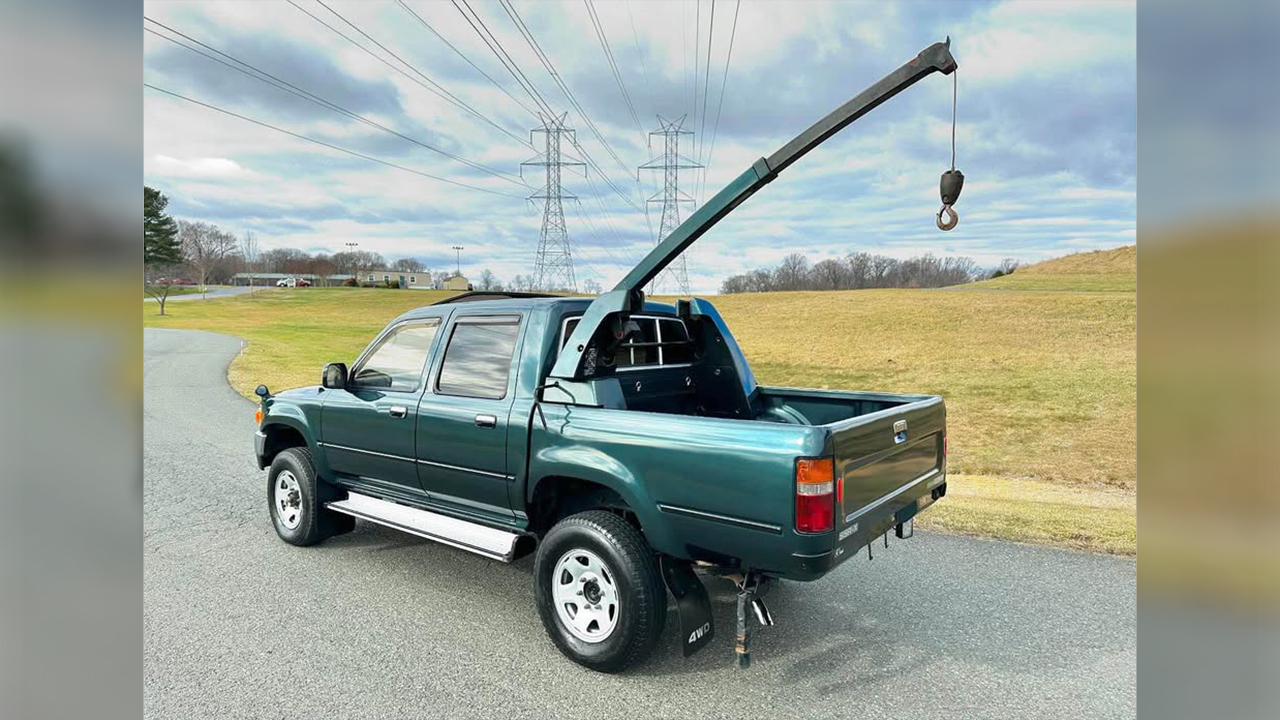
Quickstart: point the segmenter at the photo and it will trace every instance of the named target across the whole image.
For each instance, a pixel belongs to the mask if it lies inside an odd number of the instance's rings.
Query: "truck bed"
[[[816,579],[931,501],[945,477],[945,407],[940,396],[760,387],[754,403],[760,410],[754,419],[731,419],[647,410],[576,407],[562,415],[559,407],[547,405],[547,417],[533,422],[531,444],[543,448],[533,475],[566,472],[592,457],[621,461],[636,471],[637,489],[649,497],[637,505],[655,508],[664,516],[662,522],[644,523],[651,545],[676,557],[731,565],[741,558],[759,570],[797,579]],[[795,531],[795,458],[799,456],[832,456],[838,488],[834,531],[815,536]]]

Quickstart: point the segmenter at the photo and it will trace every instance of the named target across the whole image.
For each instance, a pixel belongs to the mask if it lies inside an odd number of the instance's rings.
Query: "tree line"
[[[452,272],[436,270],[414,256],[389,261],[377,252],[355,250],[332,253],[311,253],[294,248],[260,249],[257,235],[251,231],[238,235],[207,222],[176,219],[167,213],[169,199],[157,189],[144,186],[144,291],[159,302],[160,314],[165,314],[165,303],[175,285],[188,282],[200,286],[230,283],[240,273],[299,275],[310,275],[325,283],[335,276],[358,276],[365,271],[384,270],[425,275],[437,289]],[[486,268],[473,283],[478,290],[529,290],[535,284],[532,276],[517,275],[510,284],[505,283]]]
[[[780,264],[772,268],[761,268],[729,277],[722,283],[721,294],[785,291],[845,290],[880,288],[932,288],[956,285],[1008,274],[1017,269],[1018,263],[1012,259],[1005,259],[995,268],[984,268],[968,257],[937,257],[931,254],[904,259],[862,252],[854,252],[841,259],[826,259],[812,265],[803,254],[794,253],[785,257]]]

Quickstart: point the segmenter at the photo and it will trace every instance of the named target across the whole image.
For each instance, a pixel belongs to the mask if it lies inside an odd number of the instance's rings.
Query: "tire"
[[[325,508],[325,503],[342,498],[344,492],[319,480],[315,472],[308,449],[299,446],[282,450],[272,461],[268,474],[267,495],[268,507],[276,532],[283,541],[296,546],[311,546],[330,537],[354,530],[354,518]]]
[[[618,672],[645,658],[657,642],[666,620],[666,594],[655,554],[639,531],[618,515],[599,509],[572,515],[553,526],[539,545],[534,570],[536,603],[545,631],[560,651],[571,660],[592,670],[609,673]]]

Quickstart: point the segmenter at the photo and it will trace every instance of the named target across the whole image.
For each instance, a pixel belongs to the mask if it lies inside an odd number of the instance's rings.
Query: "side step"
[[[326,503],[329,509],[497,560],[508,563],[512,560],[520,535],[356,493],[348,492],[348,499]]]

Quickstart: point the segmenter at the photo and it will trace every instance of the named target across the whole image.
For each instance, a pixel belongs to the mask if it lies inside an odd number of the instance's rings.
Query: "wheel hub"
[[[552,594],[558,616],[562,624],[574,637],[589,643],[602,642],[610,636],[616,627],[620,609],[619,596],[614,574],[595,553],[584,549],[574,549],[564,554],[555,565],[552,578]]]
[[[273,488],[273,504],[278,519],[284,527],[291,530],[296,528],[300,524],[302,516],[301,490],[300,485],[293,473],[288,470],[282,470],[277,476]]]

